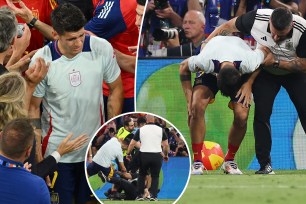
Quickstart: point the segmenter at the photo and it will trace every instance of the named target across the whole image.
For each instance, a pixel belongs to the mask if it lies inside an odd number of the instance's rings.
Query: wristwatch
[[[31,21],[27,24],[30,29],[31,29],[35,26],[34,25],[38,19],[34,17]]]
[[[279,68],[280,61],[277,59],[276,59],[273,64],[273,68]]]

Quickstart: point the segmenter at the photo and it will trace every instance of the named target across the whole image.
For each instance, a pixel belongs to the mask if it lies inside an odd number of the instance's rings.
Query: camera
[[[18,38],[22,37],[24,30],[24,25],[19,23],[17,26],[17,38]]]
[[[156,9],[164,9],[168,7],[168,0],[154,0],[154,4]]]
[[[164,41],[175,38],[176,34],[176,29],[174,28],[170,29],[155,29],[152,34],[154,38],[154,40],[159,41]]]
[[[159,41],[165,41],[170,39],[174,39],[176,37],[176,33],[178,33],[178,36],[180,44],[184,43],[189,42],[185,35],[185,34],[182,28],[166,28],[168,29],[162,28],[158,28],[153,31],[152,35],[154,39],[154,40]]]

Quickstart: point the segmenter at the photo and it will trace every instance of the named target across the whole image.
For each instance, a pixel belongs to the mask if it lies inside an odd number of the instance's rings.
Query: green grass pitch
[[[254,175],[255,171],[247,170],[243,170],[244,175],[226,175],[217,169],[216,171],[209,171],[203,175],[195,175],[191,176],[187,189],[183,195],[177,203],[182,204],[186,204],[193,203],[198,204],[202,203],[213,204],[290,204],[300,204],[305,203],[306,197],[306,170],[275,171],[276,175]]]

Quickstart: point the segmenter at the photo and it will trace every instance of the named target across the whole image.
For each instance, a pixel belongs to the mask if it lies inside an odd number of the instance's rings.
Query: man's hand
[[[34,17],[31,10],[21,1],[19,1],[19,4],[20,8],[16,7],[12,2],[11,0],[6,0],[6,2],[8,6],[15,14],[16,15],[20,17],[24,22],[28,23],[32,22],[31,21]]]
[[[269,48],[265,46],[260,45],[258,49],[259,49],[264,53],[264,57],[265,57],[263,62],[262,64],[266,67],[272,67],[273,63],[275,62],[275,58],[273,54]]]
[[[9,71],[12,71],[23,72],[27,70],[29,66],[29,64],[31,61],[31,59],[36,52],[38,50],[34,50],[32,51],[26,55],[25,55],[18,61],[14,64],[7,67]]]
[[[30,172],[31,172],[31,170],[32,164],[31,164],[27,162],[25,163],[24,164],[23,168]]]
[[[88,30],[85,30],[85,34],[92,36],[96,36],[97,38],[97,35],[92,32]]]
[[[168,162],[169,160],[168,154],[167,156],[164,156],[163,159],[164,162]]]
[[[128,50],[134,55],[136,55],[137,54],[138,46],[131,46],[127,48],[129,49]]]
[[[168,2],[168,7],[167,7],[163,9],[156,9],[155,12],[157,17],[165,19],[170,19],[172,16],[174,12],[172,8],[169,4]]]
[[[36,85],[40,83],[40,82],[46,75],[47,74],[50,63],[46,64],[43,58],[37,58],[34,64],[30,67],[29,68],[25,73],[25,78],[27,81],[28,86],[32,87],[36,87]]]
[[[57,152],[62,156],[68,153],[79,149],[83,147],[87,142],[89,138],[86,134],[83,134],[74,139],[70,141],[68,141],[72,138],[73,134],[71,132],[59,145],[57,149]]]
[[[16,35],[15,40],[15,41],[13,45],[13,55],[15,51],[16,52],[22,56],[29,45],[30,43],[31,36],[31,32],[27,24],[24,24],[23,27],[23,33],[21,37],[19,39]]]
[[[252,83],[248,83],[250,82],[248,81],[244,83],[239,90],[236,95],[236,98],[239,97],[239,101],[238,99],[237,103],[241,103],[242,101],[242,106],[248,108],[252,101]]]

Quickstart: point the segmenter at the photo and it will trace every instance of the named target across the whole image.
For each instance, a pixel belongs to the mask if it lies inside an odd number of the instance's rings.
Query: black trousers
[[[121,192],[123,190],[125,194],[125,200],[135,200],[137,196],[137,192],[136,185],[134,185],[128,181],[122,178],[114,177],[113,176],[110,180],[110,184],[111,183],[115,184],[116,189],[117,187],[118,192]]]
[[[145,178],[147,174],[148,176],[148,170],[150,170],[150,172],[152,180],[150,191],[153,197],[157,197],[158,188],[159,176],[160,171],[162,166],[162,157],[160,153],[147,153],[141,152],[140,155],[140,167],[138,179],[138,194],[141,195],[144,193],[145,183]]]
[[[255,138],[255,146],[256,156],[261,167],[265,166],[267,163],[271,163],[270,155],[272,143],[270,122],[270,118],[272,113],[272,109],[275,98],[282,85],[285,88],[298,113],[304,132],[306,132],[306,74],[302,73],[293,73],[285,75],[274,75],[264,70],[262,70],[256,79],[253,85],[253,93],[255,105],[255,110],[254,121],[253,125]]]

